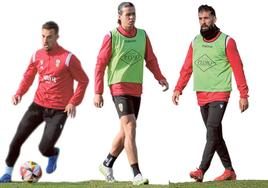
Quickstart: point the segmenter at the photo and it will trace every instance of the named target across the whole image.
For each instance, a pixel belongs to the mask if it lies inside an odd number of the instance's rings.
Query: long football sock
[[[12,167],[6,166],[5,170],[5,174],[9,174],[11,177],[14,167]]]
[[[138,174],[141,174],[138,163],[134,163],[136,164],[132,164],[131,167],[133,171],[134,177]]]
[[[103,165],[107,167],[112,168],[114,163],[117,158],[118,157],[113,156],[109,153],[105,160],[104,159]]]

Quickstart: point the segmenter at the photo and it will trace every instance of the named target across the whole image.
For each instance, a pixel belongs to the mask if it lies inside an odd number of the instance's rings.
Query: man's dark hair
[[[216,17],[216,15],[215,11],[212,6],[205,5],[201,5],[198,9],[198,13],[205,11],[206,12],[210,12],[210,14]]]
[[[47,22],[42,25],[42,29],[48,29],[46,30],[54,29],[55,33],[58,34],[59,30],[59,28],[57,24],[58,23],[56,23],[53,21],[49,21]]]
[[[133,3],[129,2],[123,2],[119,4],[118,9],[118,14],[121,15],[122,15],[122,9],[126,7],[135,7]],[[118,20],[118,24],[121,24],[121,22],[122,21]]]
[[[119,4],[118,9],[118,14],[122,15],[120,14],[122,14],[122,9],[125,7],[134,7],[134,4],[130,2],[121,2],[123,3]]]

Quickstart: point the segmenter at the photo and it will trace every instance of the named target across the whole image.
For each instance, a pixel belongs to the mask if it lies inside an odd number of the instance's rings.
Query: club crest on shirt
[[[123,105],[124,104],[120,103],[118,105],[119,110],[122,112],[123,112]]]
[[[59,67],[61,62],[60,63],[60,59],[56,59],[55,64],[56,67]]]

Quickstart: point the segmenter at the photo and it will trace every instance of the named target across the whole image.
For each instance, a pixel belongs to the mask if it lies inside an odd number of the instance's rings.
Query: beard
[[[201,25],[200,34],[207,40],[209,40],[217,36],[217,35],[220,31],[220,29],[215,25],[211,25],[208,27],[202,28],[202,27]]]
[[[204,32],[213,28],[215,25],[212,25],[208,26],[204,25],[203,27],[202,25],[200,30],[203,32]],[[204,26],[205,26],[205,27],[204,28]]]

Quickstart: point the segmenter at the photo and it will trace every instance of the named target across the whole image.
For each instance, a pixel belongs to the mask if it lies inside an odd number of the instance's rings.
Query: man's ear
[[[214,16],[214,23],[216,23],[217,19],[218,18]]]

